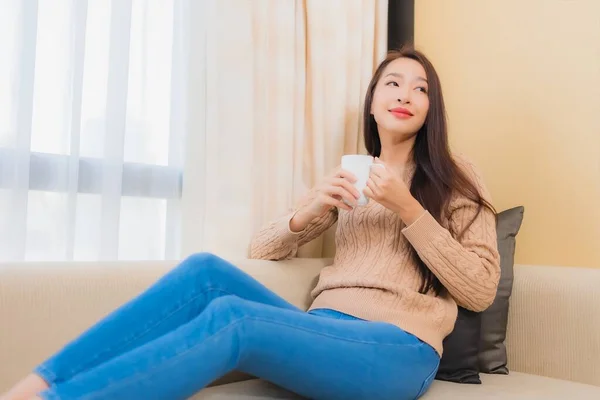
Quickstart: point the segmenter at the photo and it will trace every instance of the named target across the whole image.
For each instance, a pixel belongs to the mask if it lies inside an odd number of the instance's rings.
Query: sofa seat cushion
[[[484,400],[489,399],[502,400],[506,399],[523,400],[555,400],[578,399],[600,399],[600,387],[539,376],[515,372],[512,372],[508,375],[499,375],[481,374],[482,385],[470,385],[439,381],[434,381],[430,389],[421,399],[426,400],[442,399],[447,400]],[[195,396],[190,400],[202,400],[247,399],[255,400],[280,399],[300,399],[302,398],[267,382],[260,380],[251,380],[207,388]]]
[[[435,381],[430,389],[422,399],[427,400],[443,399],[448,400],[482,400],[486,399],[545,400],[586,399],[600,398],[600,387],[562,380],[511,371],[509,375],[481,374],[482,385],[466,385],[440,381]]]
[[[213,400],[236,399],[244,400],[245,399],[257,400],[278,399],[291,399],[298,400],[303,398],[266,381],[258,379],[251,379],[244,381],[209,387],[192,397],[190,400]]]

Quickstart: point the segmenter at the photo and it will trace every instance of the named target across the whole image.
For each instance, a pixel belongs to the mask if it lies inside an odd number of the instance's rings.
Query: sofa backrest
[[[0,392],[99,318],[143,290],[175,265],[174,261],[158,262],[62,263],[0,264]],[[511,370],[582,382],[600,386],[600,277],[600,269],[523,266],[515,266],[515,279],[510,306],[507,338],[508,366]],[[330,263],[331,259],[296,259],[282,262],[251,260],[232,260],[241,268],[297,306],[305,309],[310,302],[309,289],[313,287],[320,269]]]
[[[592,384],[600,386],[600,269],[565,267],[552,267],[517,265],[515,269],[515,279],[510,303],[507,338],[506,343],[508,355],[509,369],[524,372]]]
[[[117,262],[76,262],[0,263],[0,394],[18,379],[30,372],[34,367],[105,315],[141,292],[176,265],[176,261],[121,261]],[[310,301],[310,288],[314,287],[319,270],[332,261],[328,259],[297,259],[279,262],[241,259],[231,260],[245,271],[298,307],[307,308]]]

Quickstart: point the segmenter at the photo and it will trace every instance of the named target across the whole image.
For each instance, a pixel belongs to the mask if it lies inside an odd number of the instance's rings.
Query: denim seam
[[[285,326],[322,336],[344,341],[349,342],[371,345],[399,347],[408,347],[412,348],[421,346],[421,344],[392,344],[372,342],[363,341],[345,338],[320,332],[305,328],[289,324],[258,317],[246,316],[233,322],[216,332],[204,341],[196,344],[185,350],[177,354],[165,363],[158,365],[147,372],[143,374],[134,375],[129,378],[115,384],[107,387],[103,390],[93,394],[92,397],[86,397],[83,399],[90,400],[96,399],[108,391],[122,386],[136,382],[170,366],[181,356],[186,354],[194,350],[199,346],[206,343],[206,341],[213,339],[222,333],[236,326],[246,320],[260,321],[276,325]]]
[[[76,368],[72,368],[69,375],[73,376],[85,370],[90,365],[107,353],[114,351],[118,351],[122,349],[132,342],[142,337],[151,330],[159,325],[169,318],[171,317],[195,300],[201,296],[211,291],[219,291],[228,295],[232,294],[215,286],[211,286],[200,292],[179,304],[177,304],[175,309],[171,311],[166,315],[156,321],[153,325],[149,326],[142,332],[137,335],[132,337],[126,341],[103,351],[90,360],[85,364]]]
[[[427,374],[426,378],[424,379],[418,394],[415,398],[415,400],[419,399],[424,393],[425,386],[427,382],[433,379],[438,369],[440,364],[440,360],[438,358],[438,361],[435,366],[431,372]]]
[[[376,345],[391,346],[396,347],[418,347],[422,346],[422,343],[408,344],[382,343],[361,340],[353,339],[346,338],[305,328],[282,322],[269,320],[264,318],[258,317],[253,317],[251,316],[247,318],[265,322],[270,323],[277,325],[290,327],[307,332],[313,333],[317,335],[331,338],[341,340],[348,342],[367,344]],[[368,321],[361,321],[364,322],[370,322]]]

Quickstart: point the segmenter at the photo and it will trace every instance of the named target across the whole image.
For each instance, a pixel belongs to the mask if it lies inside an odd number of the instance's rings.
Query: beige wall
[[[441,76],[450,122],[450,132],[454,148],[466,154],[479,165],[493,194],[496,207],[500,210],[522,204],[526,207],[524,224],[518,238],[517,263],[600,267],[600,0],[416,0],[416,46],[429,55]]]

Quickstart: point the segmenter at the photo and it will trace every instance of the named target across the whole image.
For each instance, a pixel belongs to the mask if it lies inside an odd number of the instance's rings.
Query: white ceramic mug
[[[354,174],[357,179],[353,185],[359,192],[361,196],[357,202],[357,206],[364,206],[368,204],[368,199],[363,192],[369,178],[371,165],[373,164],[373,157],[369,155],[343,155],[341,161],[341,168]]]

